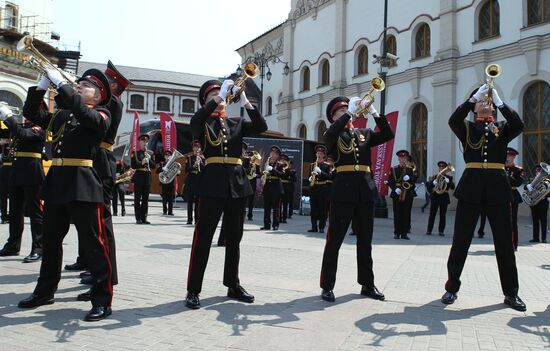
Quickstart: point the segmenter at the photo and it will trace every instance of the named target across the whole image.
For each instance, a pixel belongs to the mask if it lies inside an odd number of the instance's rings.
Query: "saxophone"
[[[267,171],[267,167],[269,166],[269,162],[271,158],[272,157],[268,157],[268,158],[264,166],[264,171],[263,171],[261,179],[262,185],[263,186],[265,185],[267,181],[267,177],[269,176],[269,171]]]
[[[168,184],[172,182],[176,176],[180,173],[182,165],[175,161],[183,156],[177,149],[174,149],[174,152],[163,168],[163,171],[159,175],[159,181],[163,184]]]
[[[316,178],[318,174],[319,173],[315,172],[315,168],[317,164],[317,161],[315,161],[315,162],[311,164],[311,176],[310,187],[315,185],[316,179]]]

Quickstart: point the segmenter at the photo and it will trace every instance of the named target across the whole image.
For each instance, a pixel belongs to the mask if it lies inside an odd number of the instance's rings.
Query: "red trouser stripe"
[[[98,204],[98,213],[97,211],[98,219],[98,227],[99,233],[98,238],[101,245],[103,249],[104,254],[108,264],[109,270],[108,282],[107,283],[110,294],[110,298],[109,305],[110,307],[112,303],[113,294],[112,279],[112,266],[110,261],[109,254],[108,240],[106,236],[105,224],[104,217],[104,204]]]

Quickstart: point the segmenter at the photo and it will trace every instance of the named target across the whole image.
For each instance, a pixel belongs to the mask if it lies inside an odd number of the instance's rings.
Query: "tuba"
[[[245,83],[248,78],[255,78],[257,75],[257,65],[253,63],[248,63],[244,66],[244,70],[243,74],[234,81],[234,86],[228,94],[226,98],[226,104],[236,103],[240,100],[240,96],[245,89]],[[235,95],[232,91],[234,87],[238,87],[239,89]]]
[[[544,199],[550,192],[550,179],[548,178],[550,175],[550,165],[542,161],[540,164],[542,170],[535,178],[530,184],[534,190],[530,191],[526,189],[522,194],[522,198],[526,204],[530,206],[534,206]]]
[[[46,72],[46,67],[50,67],[56,70],[72,85],[76,85],[76,77],[73,75],[55,66],[42,54],[34,47],[33,42],[33,36],[27,35],[22,38],[19,41],[16,48],[18,52],[27,52],[31,53],[29,61],[33,69],[37,70],[43,74],[47,73]]]
[[[486,81],[489,88],[488,92],[487,93],[486,100],[488,105],[492,105],[493,101],[492,96],[492,90],[494,87],[494,82],[497,77],[501,74],[501,69],[500,65],[494,63],[488,65],[485,70],[485,73],[487,77]]]
[[[435,179],[437,183],[438,184],[434,186],[434,191],[438,194],[442,194],[446,192],[448,185],[444,180],[445,178],[445,174],[448,172],[454,172],[455,170],[454,166],[453,165],[449,163],[443,170],[438,173]]]
[[[176,176],[180,173],[182,165],[175,161],[183,156],[176,148],[173,153],[163,168],[163,171],[159,175],[159,181],[163,184],[168,184],[172,182]]]
[[[359,108],[356,114],[356,118],[364,118],[364,115],[368,114],[370,106],[374,103],[375,100],[373,95],[375,91],[380,92],[385,89],[385,83],[383,79],[379,77],[376,77],[371,80],[371,88],[363,98],[358,103],[359,105],[368,98],[370,100],[365,107]]]

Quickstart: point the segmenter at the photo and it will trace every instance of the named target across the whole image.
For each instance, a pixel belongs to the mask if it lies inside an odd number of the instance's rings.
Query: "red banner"
[[[168,150],[173,151],[177,146],[177,132],[175,123],[172,119],[171,116],[161,111],[160,116],[160,121],[162,137],[162,142],[164,151]]]
[[[374,180],[380,195],[385,197],[388,193],[388,187],[385,182],[387,179],[390,171],[395,139],[394,138],[385,143],[372,148],[371,149],[371,158]],[[398,111],[387,114],[386,116],[391,128],[395,134],[396,130],[398,117]],[[374,131],[378,132],[380,128],[376,127]],[[357,126],[357,123],[353,124]]]
[[[140,125],[139,116],[137,112],[135,112],[131,137],[130,152],[135,151],[138,149],[139,142],[138,141],[140,133]]]

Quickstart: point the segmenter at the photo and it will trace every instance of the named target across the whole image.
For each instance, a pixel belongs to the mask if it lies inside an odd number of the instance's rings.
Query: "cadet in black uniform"
[[[23,125],[18,124],[12,114],[11,110],[5,106],[0,106],[0,115],[11,133],[13,139],[12,150],[13,160],[9,182],[10,210],[9,237],[4,247],[0,252],[0,256],[7,256],[19,254],[24,226],[24,216],[30,217],[32,244],[30,253],[22,262],[33,262],[41,259],[42,253],[42,208],[40,200],[40,192],[44,177],[42,162],[42,151],[44,146],[45,132],[40,126],[31,124],[26,119]]]
[[[517,113],[501,101],[496,90],[492,89],[493,104],[486,103],[489,90],[486,84],[473,93],[471,98],[458,107],[449,120],[449,125],[462,144],[466,167],[453,195],[458,199],[455,221],[453,241],[447,265],[448,271],[448,279],[445,285],[446,292],[441,299],[444,304],[454,304],[461,284],[460,278],[480,212],[485,211],[493,232],[493,238],[502,289],[505,296],[504,302],[519,311],[526,311],[526,306],[518,295],[519,283],[512,239],[512,223],[510,219],[510,203],[512,199],[511,188],[504,166],[507,144],[522,132],[524,125]],[[496,122],[494,105],[501,111],[506,121]],[[475,122],[470,122],[465,120],[471,110],[475,115]]]
[[[374,209],[374,199],[377,193],[371,173],[371,147],[384,143],[393,138],[394,135],[385,117],[378,114],[372,104],[369,109],[369,113],[375,117],[375,122],[381,131],[375,132],[370,129],[360,129],[354,128],[352,121],[359,106],[364,109],[366,98],[362,104],[360,98],[352,98],[351,101],[344,97],[337,97],[330,101],[327,107],[327,118],[331,124],[325,135],[325,140],[329,154],[334,156],[337,175],[332,186],[330,218],[323,258],[320,285],[322,289],[322,299],[331,302],[335,300],[333,289],[335,284],[338,258],[338,253],[351,222],[354,231],[357,237],[357,258],[358,272],[357,281],[362,286],[360,294],[378,300],[385,300],[384,295],[377,289],[374,283],[372,252],[372,244]]]
[[[173,216],[173,204],[175,197],[175,186],[174,186],[176,177],[170,183],[166,184],[161,183],[161,194],[163,210],[163,215],[168,215]],[[161,163],[160,167],[157,168],[156,173],[159,174],[163,171],[163,168],[166,164],[172,155],[172,151],[168,150],[164,151],[165,160]]]
[[[11,139],[9,135],[9,130],[7,128],[0,131],[2,134],[0,142],[1,148],[1,152],[2,164],[0,167],[0,218],[1,224],[9,223],[8,208],[9,186],[9,182],[11,171],[12,164],[11,151]]]
[[[547,243],[547,218],[550,198],[548,194],[546,197],[537,203],[533,206],[530,206],[531,213],[533,226],[533,238],[528,242],[535,243],[540,243],[538,242]],[[538,164],[535,168],[535,176],[539,175],[542,171],[542,167]],[[532,185],[528,184],[524,187],[530,191],[533,191]],[[540,231],[540,237],[539,234],[539,229]]]
[[[282,218],[281,223],[287,223],[287,217],[289,220],[292,216],[293,212],[294,190],[295,190],[294,184],[296,181],[296,170],[292,166],[292,162],[287,154],[282,154],[281,156],[282,162],[286,163],[281,180],[283,187],[283,194],[281,202],[282,208]]]
[[[392,167],[387,183],[392,190],[390,196],[393,202],[394,228],[394,239],[410,239],[407,234],[410,221],[410,215],[411,203],[415,195],[414,188],[416,180],[416,176],[413,168],[408,166],[408,162],[409,152],[406,150],[399,150],[396,154],[398,157],[399,165]]]
[[[247,161],[243,164],[244,167],[253,192],[247,199],[247,217],[249,221],[253,220],[253,211],[255,198],[257,190],[257,183],[261,176],[261,157],[260,157],[252,151],[247,151],[246,156]]]
[[[43,257],[37,285],[33,293],[27,298],[19,302],[19,308],[29,308],[54,303],[53,297],[61,277],[62,243],[72,221],[75,225],[84,248],[85,260],[92,274],[94,282],[91,291],[92,308],[85,317],[85,321],[98,321],[111,314],[112,290],[111,267],[103,214],[104,209],[102,185],[101,180],[93,166],[93,159],[109,127],[110,115],[108,110],[96,106],[106,104],[110,99],[111,94],[108,80],[101,71],[94,69],[85,71],[75,90],[65,82],[59,71],[48,68],[38,87],[30,87],[23,111],[24,116],[34,123],[51,132],[53,157],[52,164],[44,183],[42,195],[44,202],[43,243]],[[57,88],[59,98],[68,109],[59,110],[54,114],[40,108],[46,91],[43,87],[49,86],[48,78]]]
[[[198,191],[198,186],[200,173],[204,168],[205,164],[204,163],[205,159],[202,153],[200,141],[196,140],[192,142],[193,155],[187,157],[186,169],[187,175],[185,179],[185,190],[187,205],[187,224],[193,224],[193,218],[197,223]]]
[[[148,204],[151,182],[151,170],[154,166],[152,151],[146,149],[150,137],[146,134],[142,134],[139,138],[139,149],[131,153],[131,168],[136,171],[132,177],[132,181],[134,185],[134,207],[136,222],[138,224],[151,224],[147,220],[148,208]]]
[[[283,191],[283,187],[281,182],[281,178],[283,174],[283,164],[278,161],[282,150],[277,146],[271,146],[270,155],[265,164],[262,177],[263,187],[262,191],[264,203],[264,226],[259,229],[262,230],[270,230],[272,225],[273,230],[278,230],[280,218],[280,202]],[[271,221],[271,213],[272,215],[273,221]]]
[[[113,193],[113,215],[116,216],[118,215],[118,202],[120,198],[121,212],[121,216],[126,216],[125,205],[125,194],[123,182],[115,182],[115,189]],[[125,173],[127,170],[122,161],[123,160],[116,160],[116,175],[117,177]]]
[[[223,84],[215,79],[204,83],[199,90],[199,99],[202,107],[195,113],[191,120],[191,126],[194,137],[203,141],[206,162],[199,184],[199,216],[195,228],[188,275],[186,306],[193,309],[200,308],[199,296],[213,236],[222,213],[227,217],[227,229],[225,233],[225,259],[223,284],[228,287],[227,295],[240,301],[251,303],[255,300],[240,284],[238,275],[240,242],[243,234],[244,206],[246,199],[252,192],[247,176],[242,165],[242,137],[251,136],[264,132],[267,128],[266,121],[250,103],[243,92],[240,99],[250,118],[250,122],[241,117],[227,118],[225,112],[225,101],[229,93],[233,88],[233,81],[227,79]]]
[[[524,171],[522,167],[515,164],[515,158],[519,153],[518,151],[508,146],[507,151],[507,156],[505,165],[505,169],[511,186],[512,195],[511,206],[511,214],[513,235],[512,236],[513,244],[515,251],[517,251],[518,245],[518,208],[519,204],[523,202],[521,195],[517,189],[524,183],[523,175]]]
[[[310,209],[311,229],[307,232],[318,232],[323,233],[326,225],[327,217],[327,211],[326,202],[329,194],[327,192],[327,182],[331,177],[331,171],[330,166],[326,161],[327,148],[323,145],[318,145],[315,147],[316,161],[312,163],[310,167],[311,169],[309,180],[310,184],[309,190],[310,200]]]
[[[444,233],[446,225],[446,215],[448,204],[450,204],[449,190],[454,190],[455,186],[452,176],[448,172],[442,173],[448,165],[448,163],[444,161],[440,161],[437,163],[439,170],[439,172],[430,178],[430,181],[426,183],[430,193],[430,211],[426,235],[431,235],[432,233],[436,215],[439,209],[439,223],[438,230],[439,236],[444,236]]]

